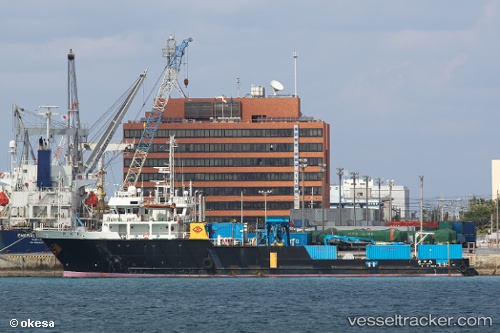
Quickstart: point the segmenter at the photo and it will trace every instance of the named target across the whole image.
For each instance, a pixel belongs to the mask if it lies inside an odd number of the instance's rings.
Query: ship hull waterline
[[[431,260],[421,263],[417,259],[403,260],[377,260],[377,267],[367,267],[375,260],[359,259],[345,260],[339,259],[313,260],[304,247],[262,246],[214,246],[209,240],[188,240],[184,239],[154,240],[64,239],[53,239],[45,238],[44,241],[63,265],[65,277],[210,277],[215,276],[246,277],[265,276],[271,277],[324,276],[430,276],[442,275],[451,276],[477,275],[474,269],[470,267],[468,259],[458,259],[450,260],[449,265],[437,265]],[[277,254],[276,268],[271,268],[272,264],[270,257],[271,252]]]

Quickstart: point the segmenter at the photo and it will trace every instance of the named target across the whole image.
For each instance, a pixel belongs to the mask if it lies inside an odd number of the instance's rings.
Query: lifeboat
[[[96,194],[92,191],[90,191],[87,198],[86,197],[85,204],[92,206],[96,206],[98,202],[98,199]]]
[[[9,199],[7,195],[2,191],[1,193],[0,191],[0,204],[1,206],[5,206],[9,203]]]

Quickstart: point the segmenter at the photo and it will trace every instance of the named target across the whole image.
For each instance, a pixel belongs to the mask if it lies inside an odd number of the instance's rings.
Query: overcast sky
[[[396,185],[407,185],[413,202],[420,197],[419,175],[424,175],[424,197],[431,199],[440,196],[450,199],[471,195],[491,197],[491,160],[500,158],[498,141],[500,118],[500,1],[460,0],[438,1],[331,1],[224,1],[218,0],[204,1],[56,1],[10,1],[3,4],[0,15],[0,110],[3,115],[0,125],[0,170],[9,169],[8,143],[12,138],[11,106],[13,102],[34,112],[41,105],[58,105],[62,113],[66,108],[67,53],[71,47],[75,54],[81,117],[83,122],[90,124],[110,107],[146,68],[149,72],[136,106],[130,109],[126,119],[136,119],[143,96],[148,94],[161,74],[165,61],[161,52],[170,33],[174,33],[178,41],[191,36],[194,40],[188,48],[188,65],[181,70],[182,78],[188,75],[190,83],[186,91],[191,97],[238,96],[236,78],[241,79],[240,96],[249,93],[251,85],[262,85],[271,94],[270,80],[276,79],[284,85],[284,93],[294,94],[294,73],[293,50],[298,52],[298,90],[304,114],[328,122],[331,126],[331,158],[329,165],[335,184],[337,166],[375,178],[394,179]],[[109,182],[120,182],[119,175]]]

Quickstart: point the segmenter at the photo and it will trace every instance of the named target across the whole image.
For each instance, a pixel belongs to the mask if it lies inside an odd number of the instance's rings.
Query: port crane
[[[163,80],[153,103],[153,107],[145,123],[143,132],[138,144],[136,146],[135,152],[130,165],[121,190],[124,191],[131,186],[135,186],[138,180],[140,175],[158,127],[161,122],[163,114],[173,89],[176,87],[185,98],[185,96],[177,81],[183,55],[185,50],[193,39],[191,37],[184,39],[180,45],[176,45],[174,37],[170,35],[167,41],[167,45],[164,50],[164,55],[167,59],[167,64],[165,68],[165,73]]]

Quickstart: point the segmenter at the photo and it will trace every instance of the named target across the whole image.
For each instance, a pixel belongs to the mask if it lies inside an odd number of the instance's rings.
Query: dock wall
[[[62,277],[63,271],[63,267],[57,259],[52,253],[34,253],[30,254],[0,254],[0,277]]]

